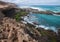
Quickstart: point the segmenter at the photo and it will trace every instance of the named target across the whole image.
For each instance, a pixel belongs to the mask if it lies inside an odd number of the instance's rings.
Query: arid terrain
[[[55,33],[55,32],[51,30],[47,30],[40,28],[34,28],[36,27],[32,25],[28,23],[29,24],[25,24],[21,22],[23,20],[18,21],[20,22],[16,21],[15,17],[14,19],[13,17],[16,13],[21,11],[23,9],[20,10],[19,8],[15,8],[18,7],[16,5],[12,3],[7,3],[6,5],[6,2],[0,2],[0,42],[60,42],[60,30],[58,30],[58,34]]]

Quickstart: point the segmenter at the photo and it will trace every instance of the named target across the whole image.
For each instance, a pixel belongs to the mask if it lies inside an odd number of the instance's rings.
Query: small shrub
[[[23,12],[18,12],[14,17],[18,22],[20,20],[22,16],[24,16],[28,14],[27,12],[21,11]]]

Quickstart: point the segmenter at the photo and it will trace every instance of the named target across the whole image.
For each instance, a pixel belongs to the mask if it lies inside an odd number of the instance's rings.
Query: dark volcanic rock
[[[54,12],[49,10],[48,11],[47,9],[46,14],[54,14]]]
[[[58,12],[54,14],[60,15],[60,12]]]
[[[9,17],[13,17],[18,11],[19,13],[19,9],[16,7],[18,6],[12,3],[4,2],[0,1],[0,8],[1,14],[2,12],[5,16]]]
[[[2,19],[5,15],[0,11],[0,19]]]
[[[6,2],[0,1],[0,4],[3,5],[8,4]]]
[[[18,11],[14,8],[10,8],[12,9],[7,9],[2,11],[3,14],[8,17],[13,17],[17,12]]]
[[[57,41],[58,42],[60,42],[60,29],[58,29]]]
[[[42,34],[41,40],[43,41],[40,42],[57,42],[57,36],[55,32],[51,30],[46,30],[42,28],[38,28],[37,30],[40,31],[41,35]]]
[[[20,9],[26,11],[26,12],[30,12],[40,14],[46,14],[50,15],[54,14],[54,12],[49,10],[45,11],[40,10],[40,12],[38,9],[26,8],[22,8],[24,9]]]

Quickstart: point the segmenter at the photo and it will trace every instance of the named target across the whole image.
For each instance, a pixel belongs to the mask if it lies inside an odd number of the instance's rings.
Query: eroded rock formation
[[[2,42],[2,41],[6,42],[4,41],[9,42],[39,42],[37,40],[33,39],[30,35],[25,32],[26,27],[25,24],[19,23],[12,19],[8,18],[3,18],[3,19],[0,26],[0,41]]]
[[[17,20],[13,19],[7,17],[5,17],[1,20],[3,21],[0,21],[0,41],[2,42],[6,42],[4,41],[9,42],[58,42],[60,40],[59,36],[60,34],[57,36],[55,32],[50,30],[46,30],[41,28],[36,28],[33,26],[28,25],[30,24],[25,24],[21,22],[17,22],[15,21]],[[60,32],[59,31],[59,33],[60,33]]]
[[[29,24],[25,24],[21,22],[17,22],[16,20],[9,17],[13,17],[15,13],[14,12],[17,12],[21,10],[23,11],[26,11],[27,12],[27,10],[25,10],[23,9],[23,10],[22,9],[17,9],[17,8],[15,8],[15,5],[11,3],[11,4],[9,3],[7,4],[7,3],[2,2],[0,4],[1,7],[0,7],[0,42],[58,42],[59,41],[60,42],[60,38],[59,37],[60,37],[60,30],[58,31],[58,36],[56,35],[56,33],[50,30],[46,30],[41,28],[35,28],[35,27]],[[29,13],[31,11],[30,9],[28,10]],[[49,13],[52,13],[49,11]],[[34,11],[36,11],[34,10]],[[7,5],[7,6],[6,5]],[[14,6],[13,6],[14,5]],[[12,7],[11,6],[12,6]],[[29,11],[30,10],[30,11]]]

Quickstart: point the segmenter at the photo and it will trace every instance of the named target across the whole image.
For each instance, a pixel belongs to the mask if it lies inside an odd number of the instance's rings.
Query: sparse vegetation
[[[22,12],[18,12],[14,17],[18,22],[21,18],[21,16],[24,16],[28,14],[27,12],[21,11]]]
[[[46,30],[41,28],[35,28],[35,26],[34,25],[28,24],[26,25],[27,24],[21,23],[21,22],[16,22],[16,21],[20,21],[21,20],[21,16],[24,16],[28,14],[26,11],[26,10],[23,9],[22,11],[21,9],[18,9],[19,10],[21,11],[15,14],[15,12],[17,9],[15,10],[15,8],[12,8],[12,10],[10,8],[8,8],[4,10],[4,13],[0,10],[1,12],[0,12],[0,17],[1,17],[0,19],[0,42],[58,42],[59,41],[60,42],[60,38],[59,37],[60,37],[60,29],[58,35],[56,36],[56,33],[52,31],[49,30]],[[3,2],[2,4],[4,4],[3,7],[4,8],[5,3]],[[7,12],[7,17],[5,11]],[[9,12],[5,10],[9,10]],[[10,17],[12,17],[11,19]],[[13,18],[15,18],[14,20]],[[15,21],[16,18],[16,21]],[[11,13],[9,14],[9,13]],[[10,6],[9,6],[10,7]],[[13,10],[14,9],[14,10]],[[34,10],[35,11],[35,10]],[[50,11],[49,11],[50,12]],[[11,12],[12,12],[12,13]],[[42,12],[43,13],[43,12]],[[44,12],[45,13],[45,12]],[[48,12],[47,12],[48,13]],[[2,13],[3,13],[3,14]],[[14,13],[14,14],[13,13]],[[5,17],[4,17],[5,16]],[[3,17],[3,18],[2,17]],[[2,19],[1,18],[2,18]]]

